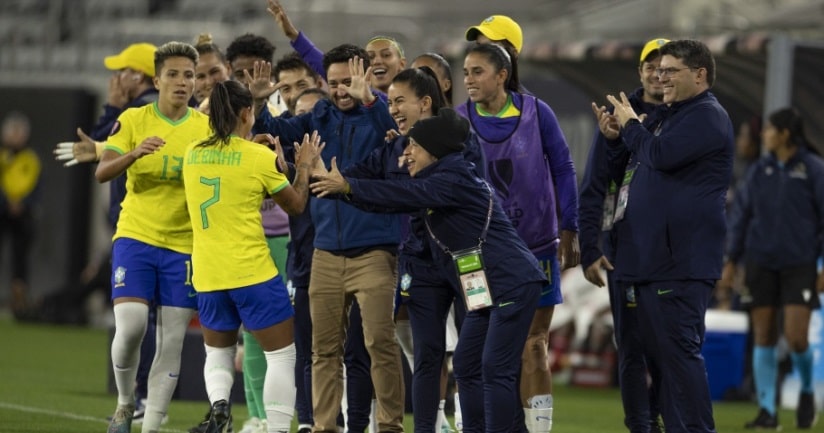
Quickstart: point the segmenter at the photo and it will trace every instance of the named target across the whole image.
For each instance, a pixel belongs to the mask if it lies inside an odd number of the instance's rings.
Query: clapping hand
[[[640,122],[641,120],[634,111],[625,93],[621,91],[620,95],[621,99],[620,101],[612,95],[607,95],[607,99],[614,107],[614,115],[616,116],[621,127],[625,126],[628,121],[632,119],[638,120]]]
[[[605,106],[598,106],[593,101],[591,104],[592,109],[598,123],[600,132],[609,140],[613,140],[617,139],[620,133],[620,125],[616,116],[610,113]]]

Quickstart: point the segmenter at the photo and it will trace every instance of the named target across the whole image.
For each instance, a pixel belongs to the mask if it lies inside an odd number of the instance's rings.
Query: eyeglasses
[[[659,78],[663,78],[665,76],[672,76],[677,72],[687,69],[694,69],[690,67],[677,68],[671,67],[668,68],[657,68],[655,69],[655,73]]]

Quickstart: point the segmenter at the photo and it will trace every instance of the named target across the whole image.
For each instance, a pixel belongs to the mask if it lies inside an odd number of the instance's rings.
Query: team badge
[[[412,279],[411,275],[407,273],[404,273],[401,278],[400,286],[402,294],[400,295],[405,296],[409,296],[408,293],[407,293],[411,285]]]
[[[114,286],[115,288],[125,286],[126,269],[122,266],[118,266],[115,270],[114,275],[114,282],[115,282]]]

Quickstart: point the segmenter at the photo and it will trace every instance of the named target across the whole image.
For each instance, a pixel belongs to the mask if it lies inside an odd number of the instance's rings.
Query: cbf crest
[[[122,266],[118,266],[115,270],[114,275],[114,286],[115,288],[125,286],[126,269]]]

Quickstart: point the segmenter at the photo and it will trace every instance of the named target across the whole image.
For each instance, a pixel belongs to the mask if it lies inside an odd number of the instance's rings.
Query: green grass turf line
[[[0,322],[0,433],[24,433],[47,432],[75,433],[104,432],[106,427],[105,418],[113,412],[117,397],[107,393],[106,381],[109,358],[107,350],[107,331],[76,327],[20,324],[4,317]],[[557,385],[554,392],[555,400],[554,433],[623,433],[628,430],[624,427],[620,399],[617,389],[588,389]],[[723,433],[744,433],[743,424],[755,416],[758,407],[753,403],[724,402],[714,404],[717,430]],[[173,432],[185,432],[201,419],[208,408],[206,402],[173,401],[169,411],[170,420],[160,431]],[[781,410],[780,417],[784,432],[796,431],[793,411]],[[247,415],[244,404],[234,406],[235,430],[239,430]],[[411,413],[406,415],[405,425],[408,432],[413,430]],[[139,432],[141,427],[134,425],[132,432]]]

